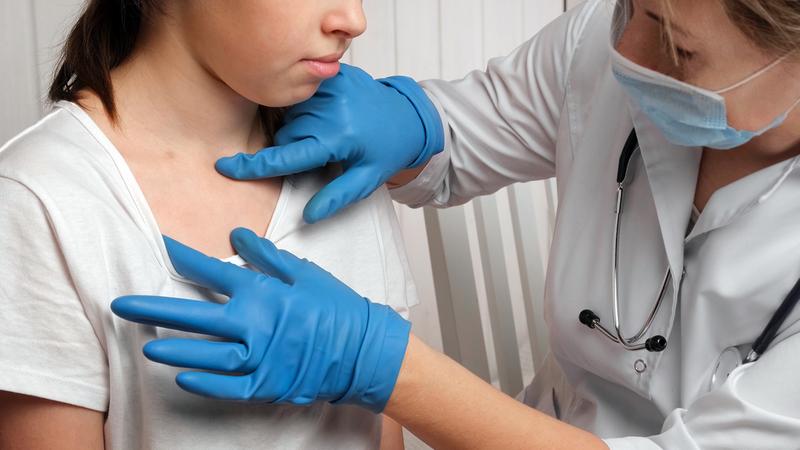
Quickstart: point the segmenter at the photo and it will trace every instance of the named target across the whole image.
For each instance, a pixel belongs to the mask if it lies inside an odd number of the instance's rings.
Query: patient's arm
[[[71,449],[92,450],[104,448],[104,413],[40,398],[0,391],[0,448],[6,450],[24,449],[29,450],[47,449],[66,450]]]
[[[405,450],[403,437],[402,426],[387,416],[381,415],[383,423],[382,428],[382,432],[380,450]]]

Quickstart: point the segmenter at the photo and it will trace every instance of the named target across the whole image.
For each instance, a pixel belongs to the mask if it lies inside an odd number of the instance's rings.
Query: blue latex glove
[[[264,273],[256,272],[206,256],[169,238],[165,239],[173,265],[183,276],[231,298],[227,304],[149,296],[125,296],[112,301],[111,308],[118,316],[134,322],[219,337],[229,341],[169,338],[151,341],[144,348],[145,356],[154,361],[174,366],[213,371],[222,373],[187,371],[176,376],[177,385],[190,392],[220,399],[245,400],[304,405],[320,400],[344,404],[357,404],[379,414],[383,410],[394,388],[405,353],[411,325],[388,306],[373,303],[362,297],[317,265],[276,248],[269,240],[261,239],[249,230],[237,229],[232,234],[232,242],[241,256]]]
[[[434,105],[416,82],[408,77],[394,77],[376,80],[359,68],[343,65],[337,76],[322,83],[317,93],[307,101],[291,108],[286,115],[286,124],[276,135],[276,146],[265,149],[253,155],[242,154],[218,160],[216,170],[229,177],[243,180],[282,176],[311,170],[335,162],[341,162],[345,172],[314,196],[305,208],[304,218],[307,223],[317,222],[368,196],[398,172],[424,164],[444,147],[444,132],[440,117]]]

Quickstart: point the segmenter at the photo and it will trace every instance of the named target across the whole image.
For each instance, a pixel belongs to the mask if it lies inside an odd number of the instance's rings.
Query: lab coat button
[[[645,361],[641,359],[639,359],[635,361],[634,366],[634,370],[639,374],[640,374],[644,373],[647,369],[647,365]]]

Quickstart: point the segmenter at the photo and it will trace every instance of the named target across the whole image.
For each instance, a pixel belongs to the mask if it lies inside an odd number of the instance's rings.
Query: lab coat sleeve
[[[508,56],[492,60],[485,71],[474,71],[460,81],[431,80],[421,83],[439,111],[444,126],[446,141],[445,150],[432,158],[425,169],[414,181],[391,191],[393,199],[414,207],[427,205],[446,207],[464,203],[475,197],[492,193],[512,183],[554,177],[555,170],[557,133],[564,109],[566,85],[572,59],[587,23],[600,1],[596,0],[587,2],[561,16]]]
[[[630,438],[610,439],[605,442],[613,450],[690,449],[800,449],[800,385],[797,381],[797,375],[800,371],[800,334],[795,334],[781,342],[765,353],[759,361],[736,369],[725,384],[715,391],[699,398],[686,409],[675,410],[667,417],[661,434],[647,438]]]

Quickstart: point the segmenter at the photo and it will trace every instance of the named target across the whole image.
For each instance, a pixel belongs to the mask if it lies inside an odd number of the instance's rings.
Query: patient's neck
[[[112,72],[112,81],[119,120],[115,128],[127,137],[136,136],[138,140],[146,139],[137,149],[157,154],[164,152],[173,157],[201,155],[209,159],[241,151],[254,151],[264,147],[265,140],[258,116],[258,105],[242,97],[218,79],[197,60],[193,57],[178,31],[163,21],[143,30],[136,48],[128,60]]]
[[[224,257],[234,254],[228,235],[233,228],[243,226],[264,234],[281,192],[281,179],[234,182],[217,173],[213,166],[217,158],[243,151],[257,151],[264,146],[265,140],[258,118],[256,105],[244,99],[214,77],[195,60],[173,31],[156,29],[147,32],[131,58],[111,74],[119,120],[112,124],[94,93],[82,92],[81,103],[123,156],[142,190],[161,232],[213,256]]]

